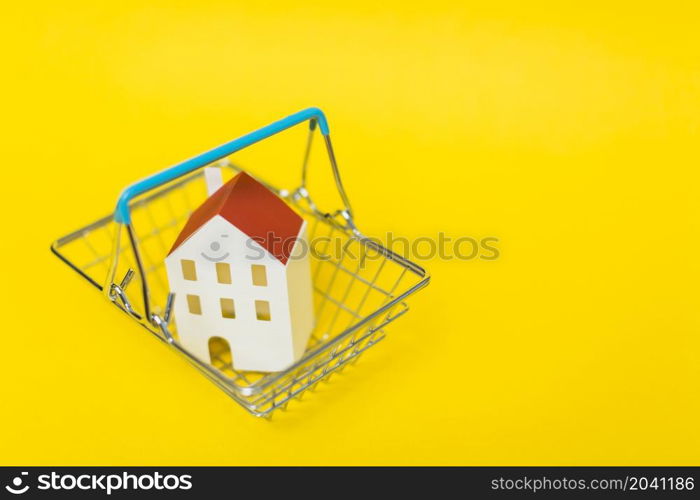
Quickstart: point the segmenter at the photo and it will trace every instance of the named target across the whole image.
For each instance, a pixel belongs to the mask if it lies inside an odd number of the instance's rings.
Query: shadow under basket
[[[203,362],[187,351],[178,341],[177,330],[170,317],[173,296],[169,294],[164,261],[171,244],[191,214],[207,196],[203,172],[198,169],[148,191],[129,202],[130,219],[128,224],[120,223],[116,212],[59,239],[52,246],[52,252],[102,292],[108,299],[186,359],[253,415],[269,417],[276,409],[285,409],[289,401],[355,361],[368,349],[384,339],[386,326],[408,310],[405,300],[428,283],[429,277],[424,269],[361,234],[344,210],[332,214],[319,212],[303,188],[290,192],[276,189],[268,183],[262,182],[280,196],[306,220],[314,294],[315,326],[303,358],[283,371],[272,373],[234,371],[226,344],[210,344],[211,364]],[[228,178],[242,170],[226,161],[216,160]]]

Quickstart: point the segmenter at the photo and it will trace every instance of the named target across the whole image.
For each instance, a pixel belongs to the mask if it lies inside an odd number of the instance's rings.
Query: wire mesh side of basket
[[[286,407],[288,402],[358,359],[362,353],[384,338],[384,327],[407,311],[404,300],[427,283],[429,277],[422,268],[385,249],[379,244],[360,235],[341,220],[319,214],[304,197],[297,195],[286,198],[308,222],[308,242],[316,242],[316,248],[309,248],[313,281],[316,324],[304,358],[283,372],[266,374],[233,370],[229,352],[212,350],[212,366],[192,357],[177,341],[177,332],[173,323],[168,327],[175,340],[171,345],[230,396],[255,416],[269,416],[275,410]],[[162,315],[168,299],[168,286],[163,262],[169,246],[191,213],[207,194],[201,172],[171,184],[135,202],[132,208],[134,236],[139,249],[143,277],[140,272],[129,239],[114,233],[124,230],[108,216],[59,240],[51,247],[59,257],[100,290],[116,259],[115,276],[126,278],[110,286],[119,292],[111,297],[115,303],[161,339],[167,341],[162,331],[143,318],[144,304],[137,291],[147,282],[150,309]],[[229,176],[241,169],[231,166]]]

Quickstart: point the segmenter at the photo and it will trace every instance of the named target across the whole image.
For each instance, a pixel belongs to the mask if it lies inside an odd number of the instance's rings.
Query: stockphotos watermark
[[[136,474],[127,472],[104,474],[76,474],[51,472],[47,474],[39,474],[34,479],[30,477],[28,472],[23,471],[11,479],[10,483],[5,486],[6,491],[15,495],[21,495],[31,490],[50,491],[67,491],[76,490],[98,492],[110,495],[116,491],[141,491],[158,490],[163,491],[188,490],[192,489],[192,476],[188,474],[162,474],[158,472]]]
[[[342,258],[358,259],[362,261],[382,259],[384,255],[382,248],[409,260],[422,261],[437,259],[448,261],[452,260],[465,261],[477,260],[494,261],[500,258],[500,239],[495,236],[452,236],[442,232],[429,236],[422,236],[412,239],[388,233],[381,238],[376,237],[350,238],[337,232],[329,235],[315,236],[308,240],[299,240],[298,245],[296,237],[282,238],[271,232],[264,236],[251,238],[246,241],[249,260],[262,260],[266,254],[264,249],[274,249],[274,253],[289,255],[291,259],[300,259],[310,255],[314,258],[323,261],[338,260]],[[221,251],[222,247],[218,241],[212,241],[210,247],[213,252]],[[206,257],[216,262],[216,257]]]

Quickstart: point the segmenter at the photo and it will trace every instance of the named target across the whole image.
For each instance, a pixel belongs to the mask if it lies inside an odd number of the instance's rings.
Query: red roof
[[[220,215],[263,247],[285,265],[289,259],[297,237],[304,220],[276,195],[263,185],[244,172],[241,172],[221,187],[193,212],[175,241],[169,253],[171,253],[214,216]]]

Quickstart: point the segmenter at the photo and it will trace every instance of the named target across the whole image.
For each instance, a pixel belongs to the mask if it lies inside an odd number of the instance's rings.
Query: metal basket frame
[[[285,409],[290,400],[303,394],[359,358],[362,353],[384,338],[384,327],[408,311],[405,299],[429,283],[429,274],[421,267],[360,233],[354,221],[350,203],[342,183],[332,145],[325,116],[318,108],[309,108],[163,171],[133,185],[122,192],[114,214],[102,218],[55,241],[50,248],[58,257],[97,288],[112,302],[157,337],[182,355],[208,378],[254,416],[270,417],[277,409]],[[310,223],[309,240],[322,228],[365,251],[372,251],[381,259],[377,269],[367,276],[362,275],[363,256],[354,267],[344,263],[346,252],[333,259],[318,262],[314,279],[314,294],[323,308],[329,303],[335,310],[331,325],[325,333],[315,331],[303,358],[283,371],[263,375],[236,371],[223,360],[216,359],[215,366],[203,362],[188,352],[179,342],[170,327],[173,295],[168,293],[164,307],[152,303],[149,282],[159,265],[146,266],[140,248],[146,237],[160,236],[157,228],[140,237],[131,220],[132,211],[149,210],[150,204],[167,197],[201,178],[203,167],[215,164],[237,172],[243,170],[228,160],[228,155],[305,121],[309,121],[309,132],[303,160],[300,186],[292,191],[278,189],[269,183],[261,181],[296,209]],[[334,212],[323,212],[314,203],[306,187],[308,161],[316,129],[321,132],[337,189],[344,207]],[[111,254],[99,253],[89,239],[97,231],[109,230],[112,225],[113,231]],[[92,261],[82,264],[69,256],[68,247],[83,240],[94,257]],[[400,270],[398,277],[387,290],[376,283],[388,263]],[[359,305],[352,308],[344,304],[352,287],[358,283],[364,295]],[[127,288],[136,276],[141,284],[140,307],[127,293]],[[382,303],[366,315],[361,312],[370,293],[383,297]],[[317,287],[316,277],[322,265],[331,265],[329,285]],[[120,258],[130,251],[134,263],[120,279],[117,275]],[[338,274],[343,274],[349,283],[340,296],[331,293]],[[334,327],[340,314],[350,315],[351,323],[335,334]],[[106,279],[100,280],[89,270],[98,265],[108,265]],[[168,222],[172,227],[183,223],[195,207],[189,207],[185,215]],[[121,236],[125,231],[128,245],[123,246]]]

